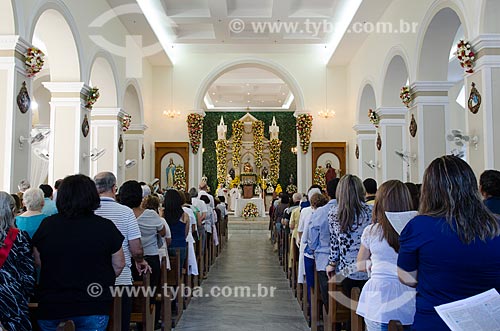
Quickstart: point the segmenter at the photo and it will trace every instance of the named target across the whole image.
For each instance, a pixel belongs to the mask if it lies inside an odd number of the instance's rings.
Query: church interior
[[[432,309],[433,320],[420,316],[430,303],[437,307],[500,288],[500,262],[488,262],[489,278],[478,287],[456,290],[464,279],[438,271],[437,281],[457,286],[434,301],[421,298],[437,289],[421,264],[425,244],[411,252],[419,224],[432,217],[451,224],[452,233],[468,245],[449,244],[467,256],[481,252],[478,242],[483,242],[492,261],[500,261],[500,226],[494,220],[500,207],[500,119],[500,59],[500,0],[95,0],[0,0],[0,174],[0,224],[0,307],[0,331],[47,330],[353,330],[469,330],[457,321],[454,327]],[[152,294],[93,295],[87,285],[77,291],[75,282],[53,281],[47,268],[67,264],[45,244],[50,237],[51,221],[80,217],[60,209],[86,210],[68,197],[91,200],[95,193],[102,203],[87,213],[112,220],[123,243],[112,250],[102,273],[116,271],[116,286],[165,288]],[[390,290],[369,296],[378,276],[355,278],[369,269],[359,266],[361,256],[373,263],[373,273],[380,272],[378,247],[363,228],[378,226],[392,262]],[[29,254],[33,284],[18,285],[27,293],[15,295],[3,287],[17,271],[13,253],[23,245],[24,232],[34,255]],[[83,239],[85,233],[57,249],[79,252],[101,244],[115,239]],[[416,299],[388,308],[386,293],[417,287]],[[270,290],[275,295],[214,295],[213,290],[241,288]],[[56,307],[62,303],[68,307],[76,302],[89,302],[81,316]],[[402,193],[393,196],[403,182],[416,202],[405,209]],[[142,203],[134,207],[125,202],[137,187],[142,187]],[[40,189],[44,195],[40,208],[55,207],[53,217],[33,207]],[[387,212],[399,212],[407,225],[397,230]],[[376,316],[364,303],[385,306],[390,312]],[[485,329],[473,324],[476,330],[500,330],[498,314]],[[97,188],[84,197],[83,185],[89,177]],[[176,203],[168,195],[173,191],[180,192],[184,214]],[[105,316],[105,324],[85,324],[94,316]],[[134,232],[123,222],[133,210]],[[17,213],[9,211],[10,195],[16,196]],[[343,264],[357,264],[358,272],[341,270]],[[343,246],[345,233],[358,249]],[[156,209],[155,217],[145,220],[146,210]],[[144,207],[149,200],[158,200],[156,207]],[[33,224],[27,218],[41,218],[30,234]],[[104,277],[88,283],[104,286]],[[333,280],[342,273],[349,282]],[[127,208],[109,207],[110,200]],[[98,312],[104,302],[110,313]],[[153,218],[163,220],[152,230]],[[404,309],[414,309],[408,321]],[[406,274],[416,281],[403,281]]]

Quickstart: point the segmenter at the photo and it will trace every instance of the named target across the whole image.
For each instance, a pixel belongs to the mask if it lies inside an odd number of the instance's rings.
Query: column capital
[[[353,130],[358,134],[356,135],[367,134],[375,134],[376,132],[376,127],[372,124],[357,124],[353,126]]]
[[[32,45],[18,35],[1,35],[0,38],[0,51],[14,51],[24,55],[27,52],[28,48],[32,47]]]
[[[91,89],[83,82],[42,82],[43,86],[51,92],[53,98],[78,98],[83,99],[88,93]]]
[[[125,114],[127,114],[123,109],[119,108],[93,108],[91,112],[92,119],[93,118],[101,119],[99,118],[102,117],[117,119],[117,120],[123,118]]]
[[[408,108],[404,107],[381,107],[377,109],[377,113],[381,116],[381,120],[388,119],[398,119],[405,118],[406,115],[408,111]]]
[[[420,103],[443,104],[449,104],[449,99],[448,95],[449,91],[455,84],[447,81],[416,81],[411,86],[411,90],[413,94],[413,100],[412,104],[414,106]]]
[[[500,67],[500,34],[483,34],[478,36],[471,41],[471,44],[476,54],[476,60],[475,71],[479,70],[486,66]]]
[[[134,132],[141,131],[139,132],[144,133],[148,128],[148,126],[144,124],[131,124],[129,130],[130,131],[136,131]]]

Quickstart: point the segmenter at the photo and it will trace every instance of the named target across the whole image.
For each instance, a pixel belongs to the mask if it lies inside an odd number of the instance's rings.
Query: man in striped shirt
[[[95,214],[108,219],[112,221],[125,238],[122,244],[123,251],[125,256],[125,266],[122,272],[117,278],[115,284],[117,286],[130,286],[133,284],[131,271],[132,261],[132,256],[135,262],[135,265],[140,275],[146,272],[151,272],[151,268],[144,259],[143,254],[143,248],[141,242],[141,233],[135,215],[131,209],[116,202],[116,196],[117,188],[115,175],[110,172],[101,172],[94,177],[95,184],[101,199],[101,203],[100,208],[95,211]],[[131,310],[131,298],[126,295],[122,296],[122,330],[129,330]]]

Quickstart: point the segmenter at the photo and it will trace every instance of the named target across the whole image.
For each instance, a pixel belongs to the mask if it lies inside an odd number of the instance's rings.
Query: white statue
[[[270,137],[271,140],[275,139],[279,139],[279,126],[277,126],[275,117],[273,115],[273,120],[271,126],[269,127]]]
[[[226,140],[227,126],[224,122],[223,118],[221,115],[221,119],[220,123],[217,127],[218,140]]]

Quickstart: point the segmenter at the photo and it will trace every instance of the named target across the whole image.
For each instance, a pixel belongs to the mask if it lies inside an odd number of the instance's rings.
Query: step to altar
[[[228,225],[229,231],[235,231],[258,230],[263,230],[267,231],[269,228],[269,217],[259,217],[253,218],[246,220],[241,217],[229,216],[229,220]]]

